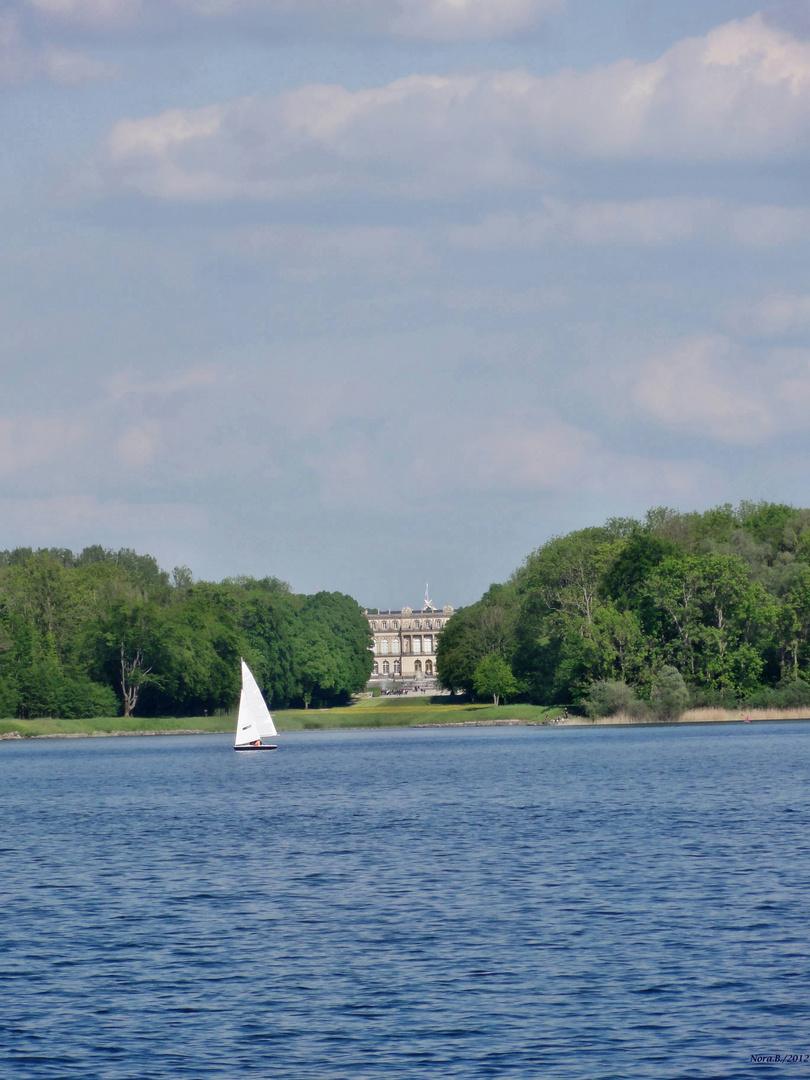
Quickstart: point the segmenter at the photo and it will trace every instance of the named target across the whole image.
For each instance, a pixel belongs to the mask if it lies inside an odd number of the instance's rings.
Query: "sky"
[[[470,603],[552,536],[664,505],[688,511],[751,498],[810,505],[810,266],[810,0],[761,5],[740,0],[250,0],[5,0],[0,3],[2,396],[0,400],[0,546],[131,547],[209,581],[240,574],[281,577],[297,592],[339,590],[383,609],[420,604],[426,580],[437,605]]]

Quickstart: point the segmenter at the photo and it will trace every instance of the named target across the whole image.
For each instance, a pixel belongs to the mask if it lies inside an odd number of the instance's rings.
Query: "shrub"
[[[587,697],[583,702],[583,706],[588,716],[593,718],[611,716],[621,712],[629,712],[634,696],[632,689],[625,682],[600,680],[595,682],[591,686]]]
[[[676,720],[690,705],[690,695],[683,678],[676,668],[669,666],[663,666],[653,682],[651,694],[651,705],[654,713],[658,719],[666,721]]]
[[[776,695],[778,703],[782,708],[796,708],[810,705],[810,684],[800,677],[782,681],[777,688]]]
[[[638,721],[650,719],[650,710],[647,703],[635,696],[633,689],[624,682],[600,680],[591,685],[588,696],[582,703],[586,713],[590,718],[608,717],[623,713]]]
[[[727,687],[720,688],[719,687],[691,687],[691,697],[690,706],[695,709],[704,707],[736,710],[740,704],[740,700],[737,694],[731,689]],[[752,693],[764,692],[773,694],[772,689],[760,687]],[[750,700],[746,695],[746,701]]]
[[[626,711],[631,718],[637,721],[648,721],[652,719],[652,713],[650,707],[646,701],[638,698],[633,698],[629,703]]]
[[[113,717],[121,714],[121,705],[117,695],[111,687],[91,681],[82,677],[71,679],[66,678],[61,695],[59,715],[66,718]]]

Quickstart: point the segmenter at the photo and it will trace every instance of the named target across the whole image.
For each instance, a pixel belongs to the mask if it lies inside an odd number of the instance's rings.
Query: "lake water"
[[[413,1078],[705,1078],[810,1074],[810,1063],[751,1064],[751,1054],[810,1054],[808,939],[810,935],[810,722],[631,729],[439,729],[280,735],[276,754],[234,754],[226,736],[0,742],[2,854],[0,1073],[5,1080],[149,1080],[153,1078],[409,1080]]]

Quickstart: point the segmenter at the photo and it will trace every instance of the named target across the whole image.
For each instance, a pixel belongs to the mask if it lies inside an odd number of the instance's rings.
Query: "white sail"
[[[241,663],[242,677],[242,684],[235,742],[236,746],[246,745],[266,737],[277,734],[272,718],[257,683],[246,663],[242,659]]]

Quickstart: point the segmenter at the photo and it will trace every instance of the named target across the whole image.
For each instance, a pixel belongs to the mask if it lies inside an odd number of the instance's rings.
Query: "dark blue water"
[[[311,1078],[654,1078],[810,1075],[810,1064],[752,1065],[752,1053],[810,1053],[810,858],[810,723],[628,729],[492,729],[282,734],[277,754],[236,755],[225,737],[170,737],[0,743],[2,909],[0,913],[0,1074],[5,1080]]]

